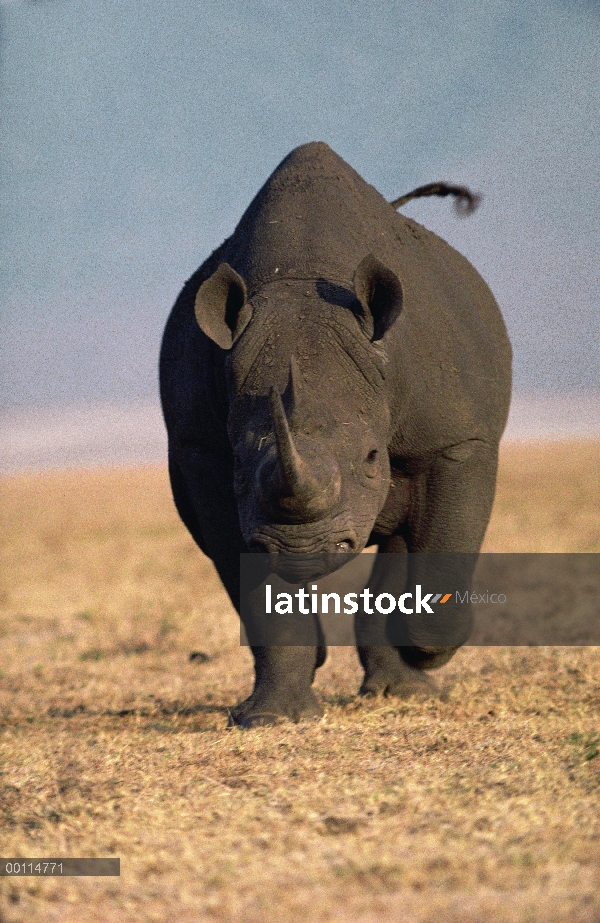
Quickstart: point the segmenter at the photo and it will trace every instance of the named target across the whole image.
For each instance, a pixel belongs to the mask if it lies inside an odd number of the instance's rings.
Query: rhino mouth
[[[269,564],[270,570],[289,583],[306,582],[310,580],[317,579],[337,569],[344,561],[340,561],[340,556],[326,553],[303,555],[275,554],[269,555]]]
[[[275,552],[265,554],[265,563],[270,573],[276,574],[289,584],[303,583],[320,578],[337,570],[348,562],[349,558],[357,556],[351,553],[345,554],[327,552],[313,553],[299,553],[301,554]]]
[[[361,550],[358,546],[358,537],[352,528],[337,529],[333,534],[329,531],[324,535],[315,530],[312,535],[306,533],[311,524],[305,524],[303,528],[291,526],[276,526],[264,525],[253,533],[248,545],[250,551],[297,558],[320,555],[352,554]]]
[[[250,551],[265,554],[265,561],[272,572],[291,582],[313,579],[331,572],[342,566],[359,551],[357,537],[353,531],[347,530],[323,538],[316,536],[311,540],[293,534],[293,530],[289,530],[291,534],[283,536],[274,528],[265,527],[262,531],[255,532],[248,546]]]

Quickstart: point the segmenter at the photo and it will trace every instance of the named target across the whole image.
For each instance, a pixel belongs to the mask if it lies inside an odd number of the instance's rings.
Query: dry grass
[[[121,856],[121,878],[0,881],[0,920],[123,923],[127,921],[386,921],[467,923],[510,921],[599,923],[600,917],[600,718],[600,669],[597,649],[464,649],[437,675],[443,697],[434,701],[356,700],[360,674],[352,650],[335,649],[317,679],[326,714],[321,722],[250,731],[225,730],[226,708],[250,690],[252,669],[248,652],[239,648],[238,622],[215,576],[176,519],[163,469],[141,468],[5,478],[2,483],[4,581],[0,603],[0,820],[3,856]],[[600,551],[600,443],[509,447],[504,449],[497,502],[485,550]],[[188,661],[191,650],[202,650],[211,659]]]

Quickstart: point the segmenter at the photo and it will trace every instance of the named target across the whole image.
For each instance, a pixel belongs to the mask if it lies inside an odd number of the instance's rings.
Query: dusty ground
[[[360,673],[352,650],[335,649],[318,677],[318,691],[327,711],[322,722],[242,732],[225,730],[226,708],[250,691],[250,656],[239,647],[238,622],[207,561],[201,556],[176,518],[163,469],[141,468],[5,478],[0,482],[4,578],[0,604],[0,851],[3,856],[121,856],[121,878],[0,880],[0,920],[123,923],[127,921],[383,921],[464,923],[600,921],[600,661],[598,649],[464,648],[437,676],[442,698],[428,701],[356,700]],[[600,443],[505,448],[487,550],[600,551]],[[191,650],[209,655],[189,662]]]

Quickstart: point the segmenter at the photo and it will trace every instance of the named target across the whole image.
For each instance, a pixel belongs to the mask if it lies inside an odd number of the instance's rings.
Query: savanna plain
[[[333,648],[315,683],[326,713],[321,721],[248,730],[226,729],[228,708],[251,691],[251,657],[239,642],[238,621],[209,561],[201,555],[177,518],[163,467],[136,467],[8,476],[1,480],[3,582],[0,600],[0,851],[3,857],[120,856],[121,876],[110,878],[0,878],[1,923],[169,921],[270,921],[401,921],[405,923],[600,922],[600,660],[598,648],[463,648],[435,677],[439,695],[428,699],[359,698],[360,670],[352,648]],[[497,496],[484,551],[600,552],[600,441],[506,445],[502,451]]]

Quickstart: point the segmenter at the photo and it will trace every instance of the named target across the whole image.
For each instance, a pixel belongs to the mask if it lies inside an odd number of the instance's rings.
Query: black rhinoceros
[[[511,350],[501,314],[489,289],[468,261],[433,233],[403,216],[324,143],[310,143],[293,150],[281,163],[251,203],[234,232],[185,284],[166,325],[160,360],[161,396],[169,440],[169,471],[178,513],[202,551],[211,558],[235,607],[240,610],[240,553],[248,551],[289,552],[357,552],[375,543],[381,551],[438,552],[478,552],[486,529],[495,491],[498,444],[506,422],[510,395]],[[318,713],[311,683],[326,654],[321,647],[253,647],[257,680],[251,697],[231,711],[231,722],[247,726]],[[361,692],[401,694],[412,689],[425,670],[445,663],[465,638],[462,626],[441,646],[413,622],[407,628],[417,639],[411,647],[376,645],[358,647],[365,674]],[[377,560],[370,581],[375,592],[379,580]]]

